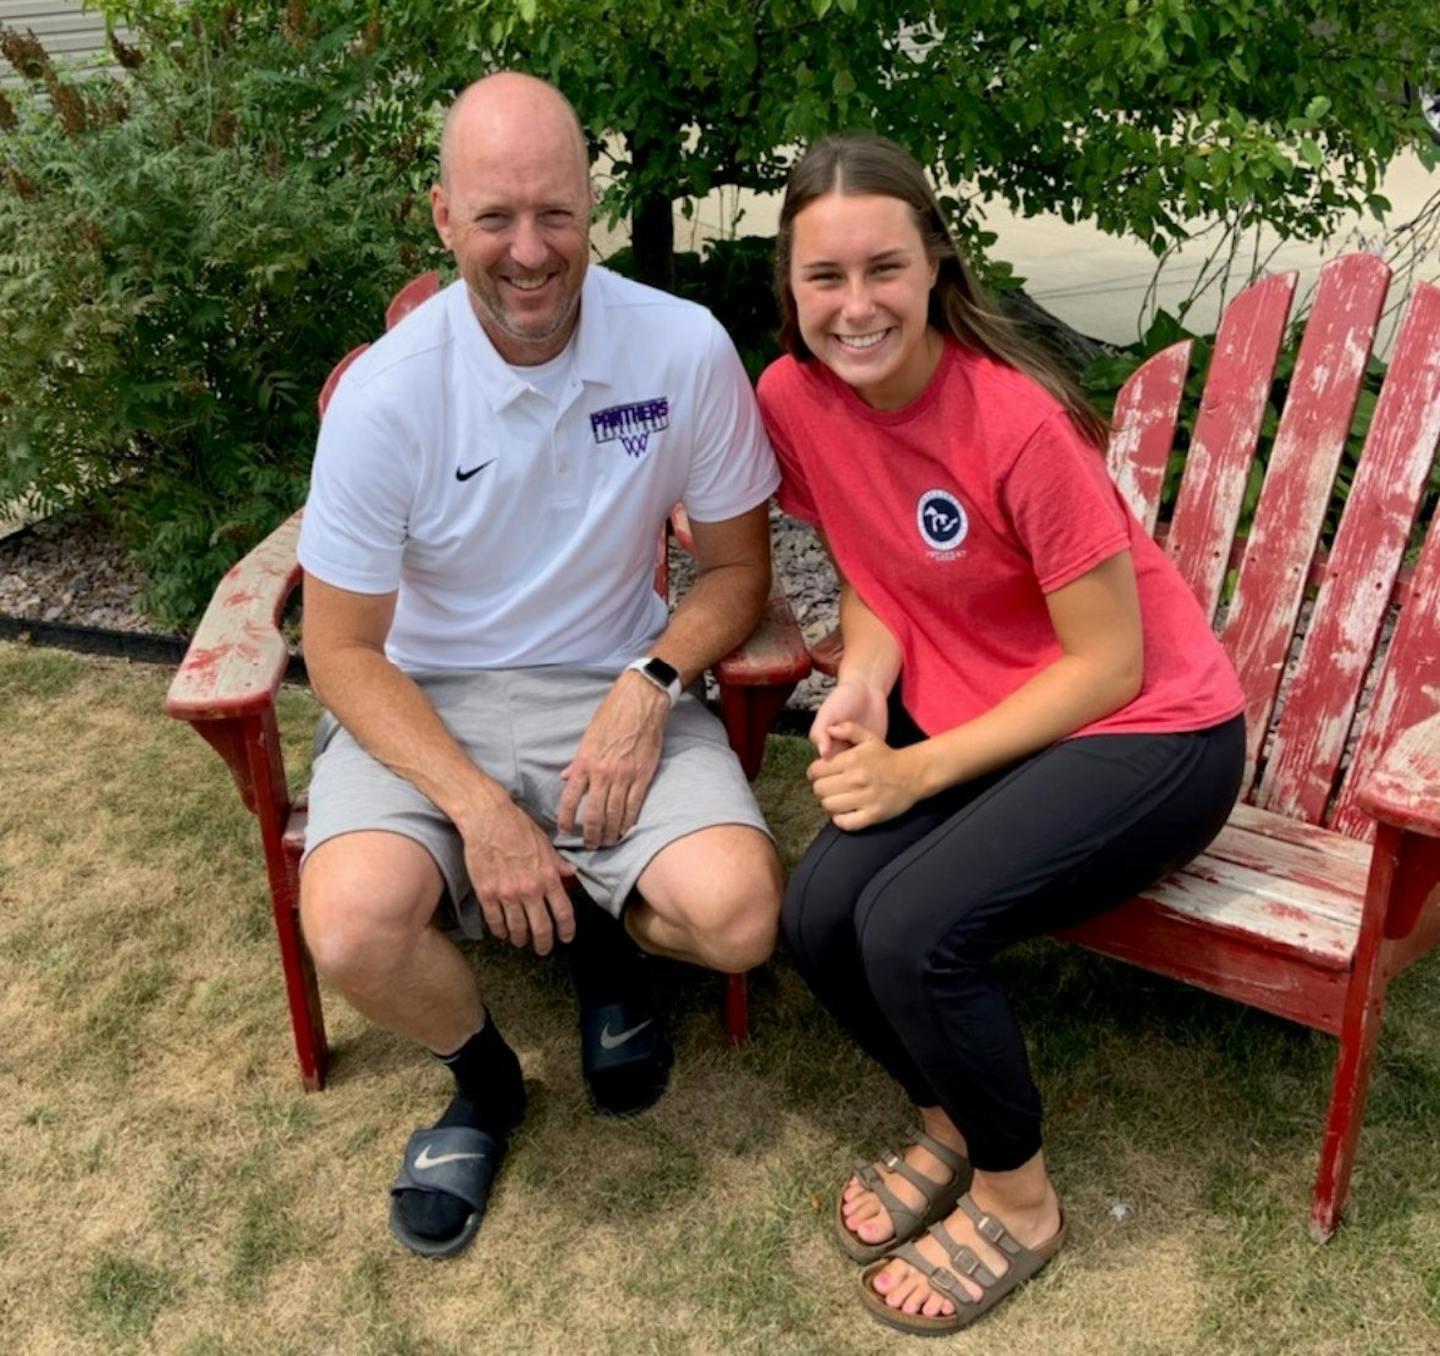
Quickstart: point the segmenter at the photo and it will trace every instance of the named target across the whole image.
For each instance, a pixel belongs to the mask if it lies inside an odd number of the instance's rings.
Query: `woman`
[[[975,1320],[1058,1251],[1066,1230],[1041,1150],[1041,1111],[1020,1033],[988,966],[1001,946],[1076,923],[1132,894],[1200,852],[1223,824],[1238,792],[1244,757],[1239,683],[1188,588],[1124,505],[1103,467],[1104,425],[1071,383],[987,305],[958,254],[920,167],[896,144],[857,134],[819,142],[792,171],[781,216],[776,272],[786,353],[761,379],[760,404],[782,467],[781,506],[819,528],[838,570],[844,653],[835,687],[813,719],[811,785],[830,818],[790,883],[782,923],[793,955],[819,999],[910,1095],[922,1130],[904,1152],[864,1167],[842,1188],[834,1223],[841,1246],[863,1263],[862,1298],[874,1317],[910,1332],[947,1332]]]

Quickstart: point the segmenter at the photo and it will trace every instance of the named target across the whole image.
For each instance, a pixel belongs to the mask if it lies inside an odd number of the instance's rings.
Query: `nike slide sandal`
[[[674,1055],[662,1018],[650,1004],[631,1001],[591,1005],[580,1009],[580,1023],[582,1071],[591,1107],[599,1114],[622,1116],[637,1114],[653,1105],[665,1092]]]
[[[465,1125],[415,1130],[408,1139],[400,1171],[391,1186],[390,1231],[395,1238],[418,1255],[434,1258],[451,1257],[466,1248],[476,1235],[485,1212],[491,1183],[505,1152],[504,1144],[483,1131]],[[435,1239],[416,1234],[406,1225],[400,1214],[398,1193],[405,1191],[435,1192],[457,1197],[471,1208],[459,1232],[448,1239]]]

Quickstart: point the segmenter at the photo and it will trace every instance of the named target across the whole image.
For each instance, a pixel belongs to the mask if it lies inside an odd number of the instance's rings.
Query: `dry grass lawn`
[[[739,1054],[724,1045],[715,978],[668,971],[678,1055],[672,1091],[652,1114],[620,1124],[587,1113],[578,1074],[572,1007],[559,966],[486,945],[472,953],[486,992],[533,1085],[531,1116],[513,1148],[477,1246],[453,1263],[424,1263],[392,1244],[385,1229],[386,1193],[406,1134],[444,1103],[447,1080],[433,1063],[328,1000],[335,1059],[330,1090],[308,1097],[298,1087],[253,827],[212,751],[160,712],[164,672],[0,645],[0,1172],[0,1351],[12,1356],[105,1352],[221,1353],[617,1353],[863,1353],[914,1350],[916,1343],[866,1321],[854,1300],[854,1271],[827,1238],[834,1191],[853,1155],[898,1139],[906,1123],[899,1093],[845,1043],[782,957],[753,980],[756,1040]],[[946,1349],[1086,1356],[1198,1353],[1427,1354],[1440,1351],[1440,974],[1432,961],[1402,981],[1392,996],[1348,1222],[1329,1246],[1311,1245],[1303,1228],[1334,1047],[1328,1039],[1046,941],[1004,960],[1050,1111],[1049,1150],[1073,1228],[1069,1250],[1013,1303]],[[775,740],[760,792],[793,860],[815,825],[798,741]],[[296,691],[283,699],[298,768],[314,703]]]

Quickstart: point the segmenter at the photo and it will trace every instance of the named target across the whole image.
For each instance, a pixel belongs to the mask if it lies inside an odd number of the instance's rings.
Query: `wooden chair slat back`
[[[386,309],[385,318],[385,327],[387,331],[391,330],[407,315],[425,301],[437,294],[440,289],[439,274],[432,270],[416,276],[395,293]]]
[[[1261,807],[1318,824],[1325,815],[1366,672],[1371,662],[1440,437],[1440,288],[1420,283],[1411,297],[1355,476],[1256,799]],[[1378,709],[1380,741],[1393,732],[1400,702],[1434,709],[1436,670],[1418,666],[1426,647],[1434,647],[1433,596],[1431,614],[1408,620],[1403,648],[1390,647],[1395,673],[1387,709]],[[1416,588],[1405,612],[1414,611],[1422,590]]]
[[[1355,793],[1395,735],[1440,711],[1440,514],[1432,522],[1402,613],[1399,617],[1350,767],[1330,815],[1329,826],[1353,838],[1373,837],[1373,821],[1356,803]]]
[[[1222,635],[1246,695],[1248,787],[1267,730],[1341,457],[1359,395],[1390,276],[1390,269],[1374,255],[1352,254],[1325,265],[1307,322]]]
[[[1193,344],[1191,340],[1181,341],[1152,356],[1129,377],[1119,392],[1112,417],[1107,462],[1111,474],[1127,504],[1148,533],[1154,534],[1167,463],[1174,443],[1175,428]]]
[[[1268,277],[1245,290],[1228,306],[1220,324],[1174,515],[1165,547],[1199,600],[1206,617],[1213,621],[1223,584],[1275,366],[1293,299],[1296,275],[1292,273]]]

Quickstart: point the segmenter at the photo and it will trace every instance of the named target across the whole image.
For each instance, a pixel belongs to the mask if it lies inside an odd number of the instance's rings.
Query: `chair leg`
[[[328,1050],[321,1001],[315,969],[300,930],[298,906],[298,861],[293,861],[286,852],[284,889],[272,891],[272,902],[294,1040],[303,1083],[307,1091],[321,1091],[324,1086],[328,1061]]]
[[[747,779],[753,780],[759,775],[764,757],[766,737],[795,687],[794,682],[768,686],[722,685],[720,693],[721,712],[731,746],[737,755]]]
[[[1366,973],[1353,975],[1340,1037],[1331,1104],[1328,1113],[1312,1204],[1309,1231],[1314,1241],[1325,1242],[1334,1233],[1346,1202],[1377,1044],[1387,987],[1376,955]]]
[[[749,1039],[748,990],[746,975],[742,973],[728,975],[724,1003],[724,1021],[727,1034],[732,1045],[739,1049],[747,1044]]]

